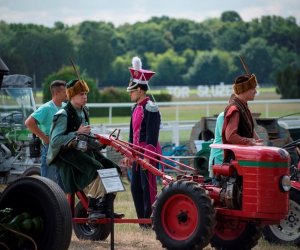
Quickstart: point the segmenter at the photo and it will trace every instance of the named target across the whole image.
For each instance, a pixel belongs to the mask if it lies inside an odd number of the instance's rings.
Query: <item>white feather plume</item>
[[[136,56],[132,58],[132,67],[136,70],[142,69],[142,63],[140,58]]]

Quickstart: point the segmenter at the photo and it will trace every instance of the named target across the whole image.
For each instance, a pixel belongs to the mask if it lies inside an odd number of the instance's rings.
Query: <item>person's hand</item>
[[[49,138],[50,137],[46,136],[41,140],[45,143],[44,144],[48,145],[50,142]]]
[[[143,159],[143,160],[150,164],[150,159],[146,157],[144,158]]]
[[[122,159],[122,164],[127,167],[130,168],[132,168],[132,160],[130,158],[126,157]]]
[[[263,142],[265,141],[262,139],[256,139],[254,143],[255,143],[256,146],[262,146],[265,144]]]
[[[84,126],[85,125],[80,125],[80,126],[77,131],[77,133],[81,133],[88,134],[91,132],[91,126],[90,125]]]

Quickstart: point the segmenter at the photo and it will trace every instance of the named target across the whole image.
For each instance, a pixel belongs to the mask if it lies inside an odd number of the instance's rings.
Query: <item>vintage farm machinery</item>
[[[247,147],[228,145],[212,145],[232,152],[233,158],[228,162],[213,166],[214,173],[218,180],[218,185],[208,183],[202,175],[191,174],[192,168],[169,158],[167,160],[179,165],[180,168],[169,165],[162,160],[163,156],[154,153],[149,157],[150,163],[144,160],[143,149],[119,139],[120,130],[116,130],[110,135],[93,134],[85,136],[98,141],[102,145],[108,146],[125,156],[135,161],[140,165],[162,179],[163,187],[154,204],[151,219],[117,219],[113,219],[113,223],[151,223],[157,238],[166,249],[202,249],[210,243],[215,249],[250,249],[256,245],[265,225],[279,224],[288,212],[289,191],[291,186],[289,175],[290,156],[286,150],[275,147]],[[89,221],[86,211],[88,205],[87,198],[83,191],[67,195],[68,201],[60,188],[50,180],[40,177],[23,177],[10,184],[4,191],[0,200],[0,209],[12,208],[15,215],[26,213],[41,217],[43,228],[40,233],[31,237],[36,243],[36,248],[26,245],[27,249],[67,249],[70,241],[72,224],[76,235],[79,239],[104,240],[111,234],[110,218]],[[170,176],[152,166],[153,161],[178,171],[178,176]],[[73,139],[77,141],[82,140],[82,134]],[[281,200],[274,206],[275,200]],[[75,205],[76,195],[79,200]]]
[[[32,81],[30,77],[23,75],[8,75],[9,70],[0,57],[0,184],[1,188],[0,195],[0,249],[12,249],[19,250],[24,249],[63,250],[67,250],[71,241],[72,229],[71,213],[70,208],[64,193],[55,183],[50,180],[40,176],[40,140],[32,135],[25,127],[24,120],[36,109],[31,86],[30,85]],[[34,175],[36,177],[28,177]]]
[[[214,172],[219,181],[218,185],[207,184],[203,176],[190,173],[195,169],[167,158],[167,160],[180,165],[180,169],[162,162],[162,156],[154,153],[149,157],[150,163],[143,159],[144,149],[119,139],[120,131],[116,130],[110,135],[97,134],[86,136],[96,139],[100,144],[111,147],[118,152],[135,161],[140,165],[162,179],[163,187],[154,204],[151,219],[113,219],[115,223],[152,223],[152,227],[163,247],[170,249],[201,249],[209,244],[218,249],[250,249],[256,245],[260,237],[263,226],[271,224],[278,224],[286,215],[288,211],[288,193],[291,184],[289,174],[290,157],[286,150],[274,147],[247,147],[228,145],[212,145],[232,152],[233,157],[230,162],[213,166]],[[84,192],[79,192],[67,196],[71,207],[74,230],[78,238],[94,240],[104,240],[110,235],[109,218],[92,221],[88,220],[86,211],[88,204]],[[158,162],[166,167],[173,168],[179,173],[176,177],[170,176],[152,166],[152,162]],[[75,205],[75,196],[79,197],[79,202]],[[281,200],[274,207],[274,200]],[[74,137],[75,141],[80,139]]]
[[[36,107],[31,86],[32,80],[30,77],[23,75],[9,75],[4,77],[0,89],[0,184],[7,184],[22,176],[40,175],[40,157],[41,143],[40,139],[36,137],[28,130],[24,124],[25,119],[36,109]]]
[[[300,246],[300,137],[300,117],[293,114],[278,118],[260,118],[258,114],[254,115],[257,126],[255,128],[260,137],[264,139],[266,145],[285,149],[290,155],[290,168],[291,188],[289,194],[289,211],[286,217],[281,220],[279,224],[269,225],[266,226],[263,231],[263,238],[271,243],[294,245]],[[197,172],[208,177],[208,161],[210,154],[210,145],[214,136],[214,132],[216,121],[216,117],[202,117],[200,121],[196,123],[192,130],[190,143],[192,151],[193,149],[196,157],[194,161],[194,166],[197,170]],[[202,143],[201,151],[196,152],[195,142]],[[264,178],[268,179],[268,175]]]

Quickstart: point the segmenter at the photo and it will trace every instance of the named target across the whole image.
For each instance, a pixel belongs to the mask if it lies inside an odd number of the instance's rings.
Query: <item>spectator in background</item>
[[[215,148],[211,148],[210,152],[209,163],[209,177],[213,177],[212,165],[217,164],[221,164],[223,161],[223,150],[221,149]],[[222,144],[222,129],[224,121],[224,111],[223,110],[218,116],[216,120],[216,124],[214,133],[214,137],[213,144]],[[232,94],[229,100],[229,103],[231,103],[231,100],[234,98],[235,94]]]
[[[41,175],[50,179],[57,183],[61,186],[61,182],[56,167],[49,167],[46,162],[46,158],[48,150],[49,144],[49,135],[53,117],[57,111],[64,107],[67,96],[66,93],[66,82],[61,80],[54,80],[50,85],[50,90],[52,97],[52,99],[42,105],[27,118],[25,122],[26,127],[34,134],[39,137],[42,141],[43,147],[42,145],[41,162]]]
[[[130,125],[129,142],[151,151],[145,151],[141,150],[144,155],[145,155],[144,160],[149,162],[158,168],[158,164],[148,159],[147,156],[158,158],[150,152],[161,153],[161,148],[159,142],[158,142],[161,119],[160,113],[157,105],[153,102],[150,99],[146,94],[149,89],[148,82],[155,73],[149,70],[142,69],[142,64],[140,58],[134,57],[132,60],[133,67],[129,68],[131,74],[131,78],[127,90],[129,93],[131,99],[135,104],[132,109],[132,113]],[[157,189],[156,176],[147,170],[143,169],[136,162],[132,162],[132,171],[131,190],[136,211],[138,218],[150,218],[152,211],[152,205],[156,197]],[[127,166],[131,165],[130,159],[124,159]],[[150,225],[140,224],[141,228],[149,228]]]
[[[210,149],[209,166],[209,170],[208,168],[209,173],[209,177],[213,177],[212,165],[217,164],[221,164],[223,161],[223,150],[221,149],[216,148],[212,148]],[[222,130],[224,119],[224,112],[221,112],[218,116],[216,122],[213,144],[222,144]]]

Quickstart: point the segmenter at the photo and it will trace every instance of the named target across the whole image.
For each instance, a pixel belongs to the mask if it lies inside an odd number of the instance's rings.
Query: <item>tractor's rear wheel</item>
[[[15,215],[21,214],[25,212],[41,218],[43,223],[43,228],[39,235],[33,238],[37,245],[37,249],[52,250],[67,250],[71,241],[72,229],[72,219],[70,207],[64,193],[57,184],[46,178],[38,176],[34,177],[25,177],[19,178],[10,184],[4,191],[1,197],[0,204],[0,209],[12,208]]]
[[[152,221],[154,230],[157,238],[162,244],[162,246],[168,249],[180,249],[182,250],[201,249],[208,245],[209,241],[212,236],[215,223],[215,211],[212,205],[211,199],[207,195],[204,189],[197,183],[188,181],[176,181],[166,186],[158,196],[157,199],[153,205]]]
[[[281,220],[279,225],[269,225],[264,228],[263,233],[264,237],[267,241],[271,243],[282,244],[295,244],[300,247],[300,192],[296,190],[291,190],[289,200],[289,210],[287,215],[285,219]]]
[[[246,222],[237,220],[222,220],[217,223],[215,230],[215,234],[211,240],[211,246],[217,249],[228,250],[249,250],[256,246],[261,235],[261,229],[255,224],[250,222]]]
[[[97,241],[101,241],[107,239],[107,238],[110,234],[111,230],[110,224],[109,223],[101,224],[89,223],[79,224],[73,223],[73,226],[74,232],[78,239],[88,240]],[[81,202],[78,202],[75,207],[75,218],[87,218],[88,216],[86,209],[83,206]]]

